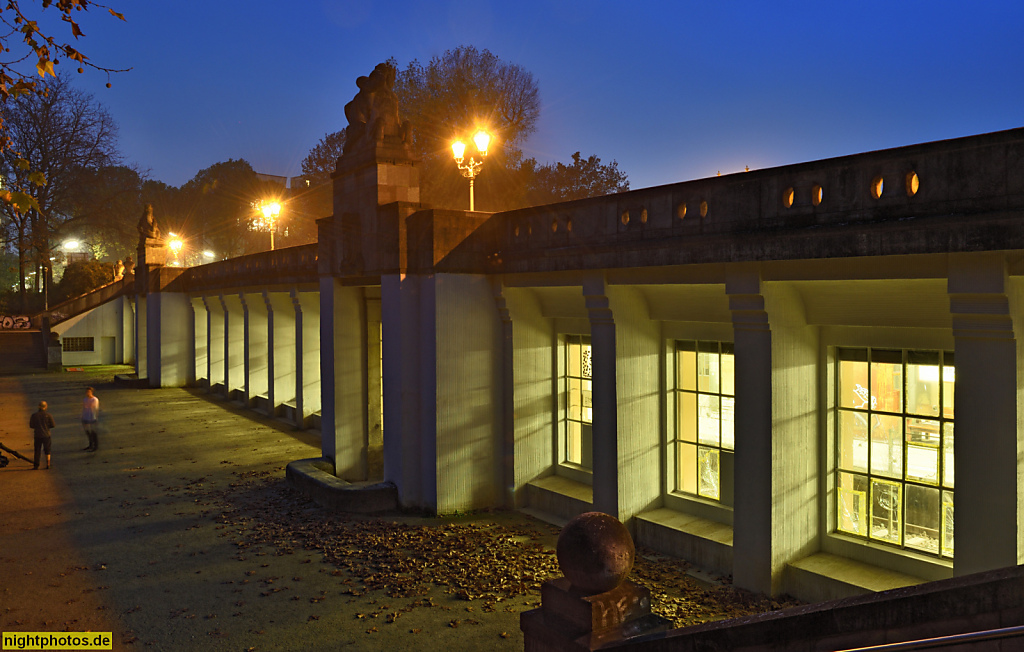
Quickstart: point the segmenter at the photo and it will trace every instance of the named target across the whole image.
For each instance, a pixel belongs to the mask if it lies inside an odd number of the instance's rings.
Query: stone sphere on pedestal
[[[588,512],[574,517],[561,531],[556,546],[557,559],[562,572],[574,588],[588,594],[602,593],[618,587],[631,570],[635,557],[634,543],[626,527],[615,518],[601,512]]]

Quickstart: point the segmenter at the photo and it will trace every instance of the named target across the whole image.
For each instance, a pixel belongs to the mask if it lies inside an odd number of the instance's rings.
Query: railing
[[[646,265],[710,262],[695,238],[732,240],[738,236],[863,225],[879,222],[894,223],[932,217],[970,222],[975,215],[1024,210],[1024,176],[1015,171],[1015,162],[1024,158],[1024,128],[994,133],[708,178],[496,214],[470,238],[478,240],[468,253],[473,265],[488,270],[486,256],[503,261],[490,271],[536,271],[527,261],[562,257],[576,261],[581,255],[598,267],[616,266],[616,254],[630,248],[670,247],[676,253],[638,258]],[[990,239],[998,240],[1002,231],[992,234]],[[564,268],[551,262],[545,268]]]
[[[49,314],[51,326],[94,308],[134,288],[135,276],[128,276],[120,280],[114,281],[84,294],[71,298],[51,307],[47,310],[36,314],[32,318],[32,323],[35,328],[41,328],[43,317]]]
[[[305,245],[248,255],[189,268],[184,276],[184,282],[188,291],[195,292],[227,287],[240,287],[272,283],[314,283],[318,280],[317,259],[318,243]]]
[[[913,641],[847,649],[839,652],[892,652],[914,650],[927,650],[956,645],[968,645],[976,642],[1015,638],[1024,639],[1024,625],[1004,628],[938,637]],[[1023,641],[1020,649],[1024,649]]]

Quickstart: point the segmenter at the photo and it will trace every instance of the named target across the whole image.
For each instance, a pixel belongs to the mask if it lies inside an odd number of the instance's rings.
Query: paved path
[[[319,454],[317,437],[185,389],[143,390],[114,387],[110,368],[95,372],[0,377],[0,441],[31,457],[32,437],[26,423],[38,400],[47,400],[58,426],[53,435],[53,470],[32,471],[30,464],[14,459],[0,477],[0,631],[113,631],[116,649],[203,650],[470,649],[523,649],[517,620],[527,601],[510,599],[492,613],[468,612],[472,604],[432,588],[431,608],[407,609],[415,598],[393,599],[378,591],[352,596],[350,575],[325,562],[322,551],[270,545],[246,547],[239,521],[258,534],[251,515],[225,520],[220,501],[226,491],[247,491],[246,478],[271,478],[270,485],[252,485],[252,492],[272,490],[289,501],[282,479],[286,462]],[[101,402],[103,425],[98,453],[82,452],[87,442],[78,422],[81,399],[88,384],[94,386]],[[308,520],[323,520],[323,512],[308,504]]]
[[[522,650],[519,613],[539,605],[539,583],[558,574],[552,550],[558,530],[522,514],[499,511],[449,518],[402,516],[363,518],[329,513],[299,496],[283,480],[287,462],[320,454],[318,437],[190,389],[141,390],[113,386],[114,367],[75,372],[0,377],[0,442],[30,456],[32,439],[27,420],[39,400],[47,400],[58,426],[53,435],[53,470],[35,470],[19,459],[0,471],[0,631],[111,631],[117,650],[446,650]],[[682,562],[641,550],[631,578],[651,588],[656,610],[681,626],[778,608],[778,603],[696,581]],[[85,387],[92,385],[100,401],[102,429],[97,453],[82,452],[87,442],[78,420]]]

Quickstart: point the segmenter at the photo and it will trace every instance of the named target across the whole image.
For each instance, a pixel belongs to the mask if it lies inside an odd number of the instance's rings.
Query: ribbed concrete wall
[[[662,413],[662,340],[660,323],[650,319],[648,305],[643,295],[635,288],[613,286],[606,289],[615,324],[616,348],[617,449],[617,472],[614,480],[601,478],[602,482],[615,481],[618,486],[618,518],[628,524],[633,516],[657,505],[661,498],[662,456],[661,428]]]
[[[192,304],[194,319],[195,376],[197,384],[202,384],[202,381],[209,381],[208,374],[209,318],[206,306],[201,297],[192,297],[190,300]]]
[[[500,450],[501,441],[501,327],[488,278],[481,275],[437,275],[435,279],[437,370],[436,418],[437,511],[444,513],[488,507],[500,502],[502,473]]]
[[[503,291],[512,322],[513,367],[509,374],[512,384],[514,415],[514,474],[513,481],[515,507],[523,507],[526,503],[526,483],[540,475],[550,473],[554,462],[555,402],[552,379],[554,339],[553,324],[541,313],[541,304],[531,289],[505,288]]]
[[[267,307],[262,295],[258,293],[246,293],[241,295],[245,318],[246,345],[245,370],[247,393],[246,399],[249,404],[257,397],[267,397],[269,384],[268,319]]]

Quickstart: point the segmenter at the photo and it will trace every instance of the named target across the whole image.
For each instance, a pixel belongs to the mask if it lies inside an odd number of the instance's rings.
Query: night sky
[[[617,162],[635,188],[766,167],[1011,128],[1024,125],[1024,2],[867,1],[829,2],[608,2],[540,1],[366,2],[254,0],[106,0],[128,18],[123,24],[96,7],[80,18],[85,36],[79,46],[96,64],[133,69],[113,76],[110,90],[103,75],[91,71],[74,79],[107,107],[120,125],[120,146],[126,158],[160,181],[179,186],[209,164],[244,157],[260,172],[292,176],[320,137],[347,125],[342,108],[356,93],[355,79],[391,56],[403,67],[414,58],[422,62],[460,45],[473,45],[532,71],[539,85],[542,107],[538,128],[523,150],[541,162],[566,161],[577,150]]]

